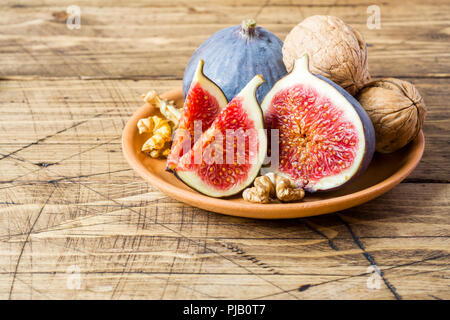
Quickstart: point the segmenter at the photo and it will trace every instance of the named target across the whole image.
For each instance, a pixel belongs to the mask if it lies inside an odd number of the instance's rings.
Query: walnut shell
[[[292,69],[295,59],[302,57],[306,52],[309,55],[310,71],[328,78],[345,89],[352,95],[356,94],[361,87],[370,80],[370,76],[368,68],[367,46],[361,34],[338,18],[333,16],[316,15],[307,18],[292,29],[285,39],[282,50],[284,63],[288,71]]]
[[[426,108],[423,99],[412,83],[394,78],[385,78],[367,84],[363,87],[356,97],[371,119],[375,128],[376,140],[376,151],[383,153],[391,153],[401,148],[411,141],[417,136],[421,129],[423,124],[426,112]]]

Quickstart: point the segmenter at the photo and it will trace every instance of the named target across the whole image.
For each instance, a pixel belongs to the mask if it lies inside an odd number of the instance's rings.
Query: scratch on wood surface
[[[259,259],[252,255],[246,253],[246,251],[231,243],[216,239],[216,240],[219,244],[235,253],[236,253],[242,256],[242,258],[249,260],[252,263],[264,269],[265,269],[273,274],[280,274],[279,272],[274,269],[274,268],[259,260]]]
[[[14,288],[15,281],[17,276],[17,273],[20,263],[25,247],[30,239],[30,235],[33,231],[33,229],[42,213],[45,207],[49,201],[56,189],[56,187],[54,187],[54,188],[43,205],[41,207],[38,213],[36,218],[32,224],[28,232],[25,240],[24,241],[21,249],[16,263],[10,288],[9,293],[9,299],[11,299]]]
[[[284,293],[286,293],[297,299],[297,297],[288,291],[283,289],[279,286],[273,282],[259,275],[255,274],[248,268],[238,263],[232,259],[226,257],[220,253],[208,247],[205,248],[209,251],[216,254],[222,258],[228,261],[245,270],[256,277],[271,285],[275,288],[279,290]],[[162,223],[159,223],[155,221],[155,223],[185,239],[194,244],[199,246],[203,245],[179,232],[174,229],[169,227]],[[109,200],[121,204],[116,201],[91,188],[84,184],[81,183],[79,184],[83,186],[104,197]],[[141,214],[132,208],[125,208],[137,214]]]
[[[331,239],[325,234],[321,231],[312,223],[307,220],[309,219],[304,219],[306,220],[302,220],[302,221],[308,228],[326,239],[327,239],[329,247],[334,250],[336,251],[339,251],[339,249],[332,239]]]
[[[29,291],[35,292],[42,296],[43,297],[48,300],[50,300],[54,299],[47,294],[39,290],[34,287],[28,282],[16,277],[16,281],[17,281],[28,287],[31,290]],[[3,274],[8,275],[12,274],[4,269],[5,268],[0,267],[3,271],[4,270]],[[18,271],[17,273],[19,273]]]
[[[358,274],[342,277],[335,279],[317,283],[301,285],[298,288],[289,290],[290,291],[296,291],[303,292],[309,289],[309,288],[316,287],[329,284],[336,282],[344,281],[348,279],[365,276],[369,274],[365,272]],[[416,261],[412,262],[391,267],[385,268],[385,271],[392,270],[425,262],[439,259],[450,256],[447,254],[443,255],[439,255],[434,257],[426,258]],[[264,299],[271,298],[280,294],[281,293],[276,293],[268,295],[260,296],[252,299]]]
[[[259,16],[264,9],[265,8],[270,4],[270,0],[266,0],[264,4],[260,7],[254,16],[254,18],[258,23],[257,19],[259,18]]]
[[[73,158],[80,155],[93,150],[104,145],[106,145],[110,143],[115,140],[119,139],[121,137],[115,137],[105,142],[100,143],[88,148],[78,152],[70,155],[52,164],[60,164],[65,161]],[[5,182],[7,183],[11,183],[16,181],[29,175],[37,172],[44,169],[46,169],[50,166],[39,166],[39,168],[30,171],[22,175],[16,177],[11,180]],[[55,181],[58,181],[58,179],[54,179],[56,180],[50,180],[47,182],[52,183]],[[25,159],[22,160],[24,161],[33,164],[35,164],[30,161]],[[63,177],[62,180],[63,180],[68,177]]]
[[[363,255],[374,268],[375,270],[382,279],[385,284],[389,290],[394,296],[397,300],[401,300],[402,298],[397,292],[397,291],[393,285],[388,281],[383,272],[378,266],[375,261],[374,257],[368,252],[365,249],[362,243],[358,237],[353,231],[349,224],[343,219],[341,215],[337,215],[341,221],[346,227],[351,235],[356,245],[363,251]]]
[[[165,282],[164,287],[161,294],[160,299],[164,299],[165,294],[170,281],[170,278],[172,274],[176,256],[173,256],[172,259],[171,263],[168,269],[168,274]],[[177,238],[177,243],[176,250],[178,250],[180,245],[180,242],[181,238]]]
[[[49,135],[46,136],[30,143],[23,146],[7,154],[1,155],[0,160],[2,160],[8,157],[26,149],[34,145],[36,145],[59,134],[76,127],[87,122],[89,120],[83,120],[85,121],[80,121],[76,123],[71,126],[58,131],[56,133]]]

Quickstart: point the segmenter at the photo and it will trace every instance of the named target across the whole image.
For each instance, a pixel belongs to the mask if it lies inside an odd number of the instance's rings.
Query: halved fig
[[[271,146],[271,153],[278,151],[278,163],[272,159],[270,170],[290,179],[310,192],[335,189],[343,185],[357,176],[367,168],[373,156],[375,145],[375,138],[373,125],[367,114],[358,102],[342,88],[331,81],[321,76],[311,74],[308,65],[308,55],[297,60],[291,73],[277,82],[262,102],[265,123],[269,135],[271,130],[278,130],[279,139],[278,150],[276,145]]]
[[[201,133],[208,129],[216,118],[220,111],[226,107],[228,102],[221,89],[213,82],[203,74],[204,61],[200,59],[185,101],[181,117],[177,129],[174,134],[171,150],[167,160],[167,170],[171,170],[175,168],[180,158],[191,149],[195,142],[195,138],[199,138]],[[196,129],[199,132],[198,136],[194,134]]]
[[[177,176],[185,183],[197,191],[213,197],[224,197],[233,195],[241,191],[253,182],[259,172],[267,150],[267,139],[263,126],[263,115],[255,94],[257,89],[264,81],[261,75],[256,75],[218,116],[209,129],[205,131],[189,152],[181,158],[175,170]]]

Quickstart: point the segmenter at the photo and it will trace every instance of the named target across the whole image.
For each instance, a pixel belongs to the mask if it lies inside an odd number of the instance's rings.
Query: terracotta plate
[[[206,196],[191,189],[180,181],[172,174],[165,171],[165,160],[153,159],[139,151],[146,138],[139,135],[136,125],[139,119],[158,113],[158,110],[149,105],[144,105],[135,112],[124,128],[122,139],[123,151],[126,159],[134,170],[143,178],[152,185],[173,198],[202,209],[235,216],[264,219],[279,219],[304,217],[323,214],[338,211],[359,205],[377,197],[391,189],[409,175],[420,161],[424,148],[424,137],[422,131],[415,140],[405,147],[394,153],[386,155],[376,153],[369,169],[355,181],[336,191],[312,194],[307,194],[303,202],[291,203],[256,204],[243,201],[240,194],[227,199],[218,199]],[[161,95],[168,100],[175,100],[178,105],[183,104],[181,87]]]

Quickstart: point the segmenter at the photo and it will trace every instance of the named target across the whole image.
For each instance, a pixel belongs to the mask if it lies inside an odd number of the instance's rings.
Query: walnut
[[[172,129],[168,121],[158,116],[151,116],[151,117],[140,119],[137,124],[139,130],[139,134],[150,133],[151,137],[144,143],[141,150],[148,153],[152,158],[167,157],[171,139]]]
[[[371,118],[375,129],[376,139],[376,151],[383,153],[391,153],[403,147],[415,138],[421,130],[424,120],[426,112],[426,108],[423,99],[413,84],[399,79],[391,78],[385,78],[367,84],[363,87],[356,97]]]
[[[153,158],[167,158],[170,152],[172,131],[178,126],[181,115],[181,110],[177,108],[174,102],[165,100],[160,97],[155,90],[151,90],[142,96],[143,100],[148,103],[159,109],[164,118],[156,116],[140,119],[137,124],[139,130],[139,134],[147,133],[151,134],[150,138],[144,143],[141,150]]]
[[[254,182],[254,187],[248,188],[244,190],[242,195],[244,200],[251,202],[258,203],[269,203],[272,195],[272,198],[275,194],[275,189],[273,183],[269,177],[264,175],[256,178]]]
[[[321,75],[335,82],[353,95],[366,83],[371,80],[368,68],[367,46],[361,34],[338,18],[333,16],[316,15],[307,18],[292,29],[285,39],[283,47],[283,60],[288,71],[292,69],[294,61],[307,53],[310,59],[310,72]]]
[[[256,178],[254,182],[254,187],[245,189],[242,195],[244,200],[256,203],[269,203],[271,199],[275,197],[279,200],[285,202],[295,201],[303,199],[305,194],[303,189],[295,186],[290,180],[274,173],[267,173],[267,174]]]
[[[167,158],[170,152],[170,142],[166,142],[166,143],[163,148],[151,150],[146,152],[150,157],[155,158]]]
[[[161,113],[167,120],[171,121],[173,127],[177,127],[181,116],[181,110],[177,108],[173,101],[168,101],[161,99],[155,90],[151,90],[146,94],[142,96],[143,100],[148,103],[159,109]]]

